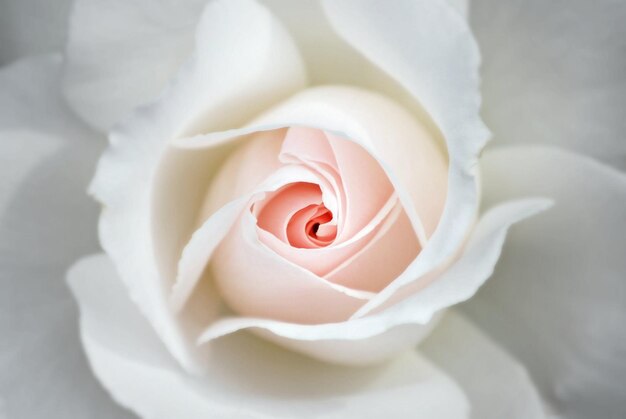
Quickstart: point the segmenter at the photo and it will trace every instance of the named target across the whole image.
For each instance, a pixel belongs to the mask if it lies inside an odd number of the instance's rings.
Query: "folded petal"
[[[338,34],[325,14],[323,4],[318,0],[300,0],[296,2],[289,0],[262,0],[287,27],[300,49],[311,79],[312,83],[316,85],[331,84],[347,84],[377,91],[400,102],[404,106],[418,114],[424,112],[421,108],[394,79],[383,71],[378,66],[356,50]],[[451,5],[464,15],[468,12],[468,0],[447,0]],[[387,7],[397,7],[393,5]]]
[[[447,312],[435,330],[420,346],[420,352],[453,377],[464,390],[472,408],[472,417],[483,419],[547,419],[542,400],[523,365],[505,351],[455,309]]]
[[[336,32],[348,43],[391,77],[411,95],[440,131],[447,149],[449,166],[446,205],[437,229],[419,256],[403,276],[399,277],[361,309],[361,315],[369,312],[382,304],[400,288],[418,279],[452,256],[456,252],[475,219],[479,200],[476,176],[477,156],[487,140],[488,132],[479,116],[480,97],[478,87],[478,67],[480,58],[477,46],[465,20],[445,1],[421,0],[401,0],[389,4],[371,0],[323,1],[324,10]]]
[[[406,289],[397,295],[403,299],[391,302],[391,306],[363,317],[354,318],[347,322],[307,325],[283,322],[262,318],[242,317],[224,318],[215,322],[206,329],[200,337],[200,342],[207,342],[243,329],[262,330],[268,338],[318,358],[339,363],[364,363],[378,361],[413,346],[425,337],[442,310],[472,297],[493,271],[508,229],[513,224],[547,208],[549,202],[543,199],[528,199],[502,204],[487,212],[475,228],[462,254],[443,273],[439,273],[435,281],[417,284],[420,289]],[[376,342],[375,355],[368,351],[372,346],[370,338]],[[399,331],[401,325],[412,326],[403,328],[401,335]],[[330,346],[336,347],[333,351],[326,350]]]
[[[521,3],[516,0],[473,0],[472,4],[471,25],[478,40],[484,59],[482,70],[483,115],[487,124],[494,134],[494,144],[525,144],[534,143],[560,146],[601,160],[626,171],[626,142],[622,139],[626,128],[624,113],[626,106],[626,27],[623,23],[626,18],[626,4],[620,1],[602,0],[591,2],[580,0],[548,2],[540,0],[532,0]]]
[[[84,126],[64,104],[58,90],[62,65],[60,57],[46,55],[21,60],[0,70],[0,253],[0,418],[131,418],[114,404],[93,377],[81,352],[77,331],[77,314],[70,294],[63,280],[67,267],[85,252],[98,250],[98,244],[95,230],[98,208],[86,195],[87,184],[104,140]]]
[[[534,193],[553,197],[556,204],[552,209],[513,230],[492,280],[464,309],[476,322],[526,365],[537,385],[563,416],[568,418],[619,417],[623,415],[624,390],[626,386],[626,339],[624,335],[626,284],[624,280],[626,269],[626,177],[621,173],[584,157],[549,147],[518,147],[503,148],[486,153],[483,159],[486,204]]]
[[[207,375],[200,377],[186,375],[164,349],[152,329],[128,298],[125,287],[117,277],[113,266],[105,255],[97,255],[82,260],[70,271],[68,280],[81,307],[81,333],[85,349],[94,371],[116,401],[144,417],[153,419],[174,417],[188,419],[212,417],[253,418],[376,418],[386,415],[401,417],[409,412],[417,417],[433,417],[445,419],[469,418],[469,407],[463,393],[456,384],[417,353],[408,354],[389,364],[378,367],[355,369],[322,364],[291,353],[247,335],[235,336],[213,344]]]
[[[186,336],[186,331],[195,327],[187,322],[187,312],[175,317],[169,304],[169,293],[175,279],[177,262],[183,247],[193,232],[203,196],[222,158],[233,146],[228,141],[208,150],[188,152],[168,147],[169,142],[178,136],[191,136],[240,124],[301,87],[305,81],[305,75],[296,49],[288,35],[266,9],[250,0],[210,1],[202,14],[196,33],[196,50],[191,60],[181,69],[172,83],[153,105],[136,110],[132,118],[111,132],[111,146],[102,157],[92,187],[92,193],[104,206],[100,222],[100,235],[102,246],[113,259],[134,300],[150,320],[177,359],[190,369],[202,364]]]

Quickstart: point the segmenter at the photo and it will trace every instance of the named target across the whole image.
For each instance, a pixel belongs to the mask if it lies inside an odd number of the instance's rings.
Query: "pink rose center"
[[[324,247],[333,243],[337,235],[337,224],[332,212],[322,203],[322,192],[318,185],[302,182],[286,185],[270,198],[261,203],[262,207],[258,214],[257,219],[258,226],[278,237],[284,237],[289,245],[298,248],[308,249]]]

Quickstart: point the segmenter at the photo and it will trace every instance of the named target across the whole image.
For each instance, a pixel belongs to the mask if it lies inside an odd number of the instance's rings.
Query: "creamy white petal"
[[[504,148],[486,153],[483,159],[486,205],[530,194],[552,196],[556,204],[552,209],[513,230],[492,280],[464,309],[475,321],[523,362],[544,394],[565,418],[617,418],[623,416],[626,384],[626,335],[623,326],[626,322],[626,257],[626,176],[622,173],[579,155],[546,147],[517,147]]]
[[[322,364],[289,352],[243,333],[213,344],[207,375],[198,378],[186,375],[164,349],[149,325],[128,298],[125,287],[116,276],[115,269],[106,256],[96,255],[82,260],[70,271],[68,280],[81,307],[81,332],[85,348],[94,371],[116,400],[147,419],[224,417],[229,418],[379,418],[383,416],[458,419],[469,417],[469,407],[463,393],[456,384],[417,353],[408,354],[389,364],[378,367],[355,369]]]
[[[472,407],[472,417],[479,419],[547,419],[541,399],[524,366],[510,355],[456,310],[451,310],[446,313],[436,329],[420,347],[421,352],[457,381],[464,390]]]
[[[48,0],[4,0],[1,4],[0,25],[0,66],[29,55],[62,51],[67,30],[67,22],[72,0],[60,0],[52,2]]]
[[[7,418],[37,418],[48,417],[109,419],[130,417],[110,400],[92,375],[81,353],[77,330],[77,314],[70,294],[63,279],[67,267],[81,255],[98,249],[95,227],[98,208],[87,196],[85,191],[103,142],[97,135],[89,130],[64,105],[58,90],[62,62],[58,56],[42,56],[19,61],[0,70],[0,249],[0,388],[0,418],[5,413]]]
[[[257,318],[243,317],[225,318],[214,323],[206,329],[200,338],[203,343],[248,328],[270,332],[267,336],[273,338],[272,333],[281,344],[293,347],[312,356],[338,363],[360,363],[373,362],[407,348],[409,343],[413,345],[426,336],[433,320],[441,310],[470,298],[491,274],[500,254],[507,230],[511,225],[546,208],[550,203],[540,199],[528,199],[502,204],[489,211],[477,225],[462,255],[433,283],[416,293],[410,292],[392,306],[380,312],[345,322],[310,325],[297,324]],[[378,349],[374,353],[381,357],[376,357],[370,352],[367,338],[376,338]],[[398,328],[401,324],[415,326],[404,328],[404,337],[398,340]],[[335,341],[345,341],[333,351],[325,350]]]
[[[133,108],[154,99],[181,65],[192,53],[194,45],[194,30],[207,0],[163,1],[156,2],[148,0],[136,1],[112,0],[104,2],[100,0],[75,0],[70,19],[66,53],[67,60],[64,81],[65,95],[76,112],[95,127],[105,130],[129,115]]]
[[[400,288],[414,281],[453,255],[465,237],[476,216],[479,197],[476,180],[476,169],[478,154],[487,140],[488,132],[479,116],[480,97],[478,89],[478,67],[480,58],[477,46],[465,20],[444,1],[432,0],[402,0],[387,4],[373,0],[359,1],[323,1],[325,11],[334,29],[357,50],[395,79],[402,86],[420,103],[442,133],[445,140],[449,157],[448,197],[443,215],[437,230],[418,258],[403,275],[394,281],[361,309],[358,314],[363,315],[381,305]]]
[[[287,34],[267,10],[250,0],[211,1],[204,11],[197,29],[196,51],[193,57],[181,70],[171,85],[154,104],[136,111],[133,117],[113,131],[110,137],[111,146],[102,157],[91,190],[104,207],[100,221],[100,236],[103,247],[113,259],[134,300],[150,320],[177,359],[190,369],[202,365],[190,351],[185,334],[192,325],[187,324],[184,312],[180,318],[184,327],[173,317],[168,302],[168,294],[175,280],[176,260],[192,233],[196,215],[209,182],[229,144],[199,152],[188,153],[168,148],[169,141],[179,136],[191,135],[236,126],[301,87],[305,81],[305,75],[296,49]]]
[[[272,12],[284,22],[300,48],[308,70],[313,85],[334,84],[347,84],[377,91],[400,102],[403,106],[423,117],[423,110],[407,92],[391,77],[357,51],[334,30],[323,10],[322,2],[318,0],[260,0],[271,8]],[[449,0],[449,3],[463,13],[468,13],[468,0]]]
[[[508,143],[520,144],[539,143],[561,146],[599,159],[626,171],[626,143],[623,139],[626,128],[626,53],[626,3],[618,0],[559,0],[547,2],[543,0],[473,0],[472,4],[471,25],[478,40],[484,57],[482,68],[484,109],[483,115],[487,124],[494,134],[494,145]]]

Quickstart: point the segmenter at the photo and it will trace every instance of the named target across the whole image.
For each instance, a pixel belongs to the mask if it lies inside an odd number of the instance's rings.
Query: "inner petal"
[[[327,246],[334,241],[336,234],[336,223],[333,223],[333,214],[322,204],[320,205],[312,205],[297,212],[290,220],[287,229],[287,234],[290,245],[299,248],[315,248]],[[320,226],[324,226],[321,230]]]
[[[269,196],[253,205],[252,212],[256,215],[258,227],[272,234],[285,243],[297,248],[315,248],[327,246],[333,243],[337,228],[333,213],[324,205],[322,192],[320,186],[312,183],[302,182],[296,182],[285,186]]]

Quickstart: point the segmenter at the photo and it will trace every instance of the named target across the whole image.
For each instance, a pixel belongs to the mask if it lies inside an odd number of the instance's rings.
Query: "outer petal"
[[[1,5],[0,24],[0,66],[27,55],[61,51],[66,37],[68,14],[73,0],[60,0],[52,2],[45,0],[4,0]]]
[[[162,337],[174,355],[188,368],[197,367],[196,359],[189,351],[181,331],[193,325],[186,324],[184,312],[181,319],[186,327],[182,327],[174,320],[166,297],[175,279],[175,262],[183,248],[179,245],[188,241],[203,194],[228,144],[189,156],[181,151],[168,154],[168,142],[176,137],[220,129],[241,123],[302,86],[305,78],[298,54],[288,35],[264,8],[250,0],[212,1],[206,8],[198,26],[196,53],[156,103],[135,113],[134,117],[111,133],[111,145],[101,160],[92,187],[93,194],[105,205],[100,222],[100,236],[103,247],[115,262],[134,299]],[[162,178],[166,173],[173,174],[173,178]]]
[[[0,223],[0,418],[84,418],[105,419],[130,417],[111,402],[93,377],[80,351],[76,321],[77,315],[63,277],[67,266],[87,251],[95,251],[98,247],[94,226],[96,222],[98,208],[84,193],[101,147],[98,136],[85,127],[63,103],[58,90],[62,62],[57,56],[43,56],[17,62],[0,70]]]
[[[374,90],[399,101],[406,107],[410,109],[416,108],[414,100],[387,74],[353,48],[350,44],[340,37],[333,28],[324,12],[322,2],[318,0],[300,0],[296,2],[289,0],[260,0],[271,8],[273,13],[283,21],[296,41],[302,52],[311,80],[315,85],[330,84],[348,84]],[[468,0],[448,0],[450,4],[465,15],[468,10]],[[418,113],[422,111],[416,109]]]
[[[483,164],[487,204],[528,194],[540,194],[555,197],[556,207],[513,231],[492,281],[480,294],[465,307],[466,312],[524,363],[542,391],[567,418],[617,418],[623,416],[626,385],[626,339],[623,326],[626,322],[626,283],[623,278],[626,271],[626,178],[623,174],[580,156],[545,147],[512,147],[485,153]]]
[[[454,383],[416,353],[401,358],[387,366],[364,369],[341,368],[317,363],[248,336],[243,335],[213,344],[208,376],[201,378],[193,378],[183,373],[162,347],[156,335],[128,299],[125,288],[116,276],[115,269],[105,255],[83,259],[70,271],[69,282],[81,307],[81,329],[84,345],[94,371],[118,402],[130,408],[146,419],[169,418],[197,419],[211,417],[236,418],[379,418],[384,415],[395,417],[415,417],[451,419],[467,418],[469,407],[464,395]]]
[[[494,144],[513,143],[517,144],[540,143],[558,145],[598,158],[626,171],[626,144],[624,140],[626,100],[626,34],[626,2],[610,0],[587,1],[583,0],[560,0],[548,2],[541,0],[473,0],[472,4],[471,25],[478,39],[484,58],[482,69],[484,106],[483,115],[495,138]]]
[[[446,2],[437,0],[401,0],[388,4],[373,0],[323,1],[325,11],[334,29],[357,50],[391,76],[419,102],[441,131],[446,142],[449,159],[448,196],[445,209],[437,230],[418,258],[403,275],[390,284],[359,311],[362,316],[379,306],[400,289],[450,258],[459,247],[475,219],[479,199],[476,181],[476,168],[478,154],[486,142],[488,133],[478,115],[480,100],[478,89],[478,66],[480,59],[477,47],[467,24]]]
[[[104,2],[100,0],[76,0],[71,14],[66,53],[67,60],[64,79],[65,93],[74,110],[93,126],[105,130],[129,115],[134,108],[155,98],[180,66],[192,53],[194,41],[194,30],[207,0],[163,1],[155,2],[148,0],[136,1],[114,0]]]
[[[461,314],[453,310],[448,312],[433,333],[420,347],[420,351],[454,378],[464,388],[472,407],[472,417],[479,419],[545,419],[546,415],[539,395],[522,364],[513,358]]]

